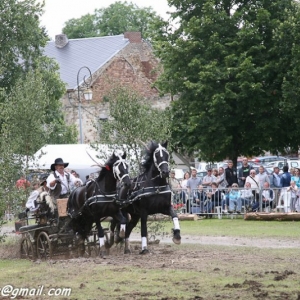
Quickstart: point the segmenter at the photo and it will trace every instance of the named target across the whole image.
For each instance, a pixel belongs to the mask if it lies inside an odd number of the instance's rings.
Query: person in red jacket
[[[30,187],[31,185],[29,181],[25,179],[25,177],[23,174],[16,182],[16,187],[21,189],[21,188],[25,189]]]

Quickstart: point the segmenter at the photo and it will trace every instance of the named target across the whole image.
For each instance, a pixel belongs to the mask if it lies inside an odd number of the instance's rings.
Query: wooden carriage
[[[80,249],[82,249],[78,243],[76,236],[69,226],[71,219],[67,214],[67,198],[63,199],[57,199],[57,210],[54,211],[54,214],[49,214],[49,212],[42,209],[28,217],[27,215],[18,222],[27,224],[19,228],[19,232],[22,236],[20,248],[20,252],[21,258],[25,258],[33,260],[37,258],[43,260],[51,259],[55,257],[59,258],[72,257],[76,257],[80,255],[89,256],[94,256],[99,254],[99,248],[97,232],[93,227],[86,241],[85,242],[84,253],[80,253]],[[29,224],[35,219],[36,224],[32,225]],[[107,232],[105,237],[108,239]]]

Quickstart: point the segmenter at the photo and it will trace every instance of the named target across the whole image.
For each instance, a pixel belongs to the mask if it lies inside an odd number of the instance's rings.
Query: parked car
[[[291,167],[292,168],[300,168],[300,160],[287,160],[286,162],[290,170]],[[272,168],[277,167],[281,170],[282,170],[285,163],[285,161],[275,161],[277,162],[273,162],[267,165],[267,167],[268,167]]]
[[[260,164],[264,164],[276,161],[282,161],[286,159],[285,157],[281,156],[258,156],[260,157],[255,157],[250,161]]]
[[[197,177],[200,177],[201,179],[201,180],[207,175],[207,171],[199,171],[201,172],[197,172]]]

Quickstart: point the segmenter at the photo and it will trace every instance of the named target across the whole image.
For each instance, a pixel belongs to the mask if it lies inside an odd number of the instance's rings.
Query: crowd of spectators
[[[282,202],[283,196],[288,193],[290,200],[288,212],[300,212],[300,169],[295,168],[289,172],[288,166],[283,166],[283,172],[281,175],[278,167],[274,167],[272,174],[268,174],[263,166],[258,167],[258,172],[248,163],[248,159],[244,158],[242,162],[242,166],[238,171],[234,166],[232,161],[228,161],[228,167],[224,170],[223,166],[218,169],[207,168],[207,175],[202,178],[197,177],[197,170],[192,167],[191,174],[186,171],[184,178],[181,182],[175,178],[175,172],[171,171],[170,185],[173,192],[173,202],[175,208],[185,208],[186,212],[201,214],[209,214],[211,216],[214,211],[215,207],[221,207],[224,213],[241,213],[243,208],[247,211],[274,211]],[[179,202],[183,205],[178,206]]]

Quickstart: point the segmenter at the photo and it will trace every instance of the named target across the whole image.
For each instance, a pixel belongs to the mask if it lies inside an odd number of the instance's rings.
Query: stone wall
[[[135,91],[148,100],[153,107],[164,109],[170,104],[170,97],[159,97],[159,91],[151,86],[160,72],[160,65],[158,60],[154,57],[151,46],[146,42],[139,42],[138,38],[134,37],[132,42],[126,46],[123,50],[118,53],[95,73],[93,75],[92,89],[93,91],[93,100],[89,102],[83,100],[82,103],[81,115],[84,143],[94,142],[99,134],[99,130],[97,129],[97,125],[99,118],[109,115],[109,108],[105,100],[111,89],[117,86],[125,86]],[[68,96],[64,95],[63,102],[67,124],[75,124],[79,130],[78,106],[74,107],[69,103]]]

